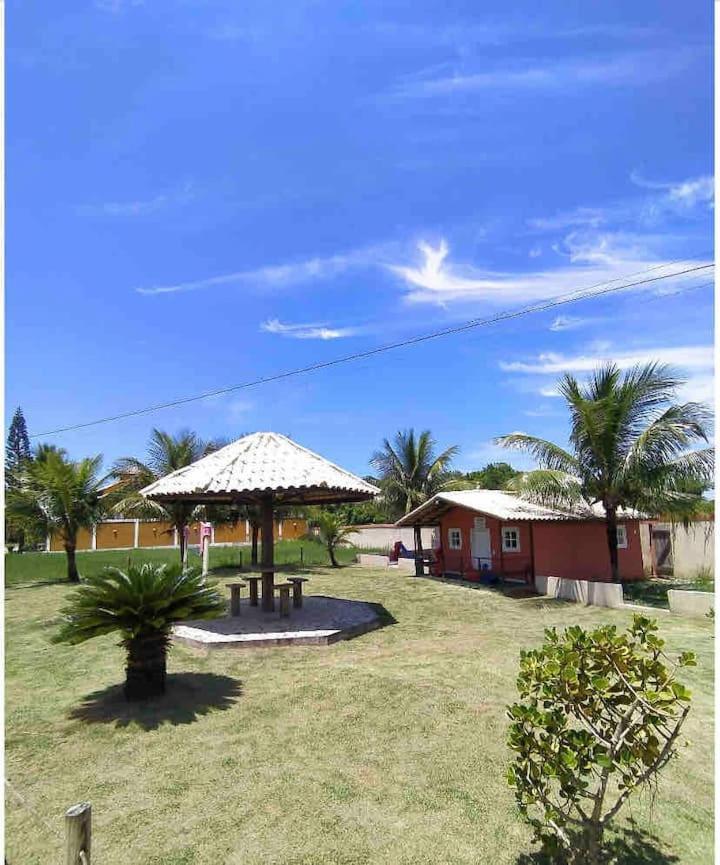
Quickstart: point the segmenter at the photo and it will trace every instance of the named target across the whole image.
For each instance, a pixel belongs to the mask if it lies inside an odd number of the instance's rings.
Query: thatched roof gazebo
[[[246,504],[259,505],[261,509],[262,555],[262,609],[274,609],[274,564],[273,519],[275,505],[317,505],[364,501],[372,498],[380,492],[376,487],[280,434],[269,432],[260,432],[245,436],[183,468],[177,470],[141,490],[142,495],[161,504],[181,501],[193,504]]]

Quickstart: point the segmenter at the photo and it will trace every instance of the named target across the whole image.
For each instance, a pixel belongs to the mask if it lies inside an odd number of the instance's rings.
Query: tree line
[[[391,439],[385,438],[369,460],[374,473],[366,478],[382,490],[376,501],[301,511],[318,530],[335,565],[334,548],[360,523],[393,522],[441,491],[478,488],[504,489],[541,504],[572,510],[601,503],[605,516],[610,562],[614,579],[618,580],[617,514],[624,507],[686,521],[712,508],[703,495],[714,483],[714,455],[709,443],[711,413],[702,403],[676,401],[681,381],[666,365],[650,363],[622,371],[614,364],[601,365],[584,384],[568,373],[557,384],[568,411],[571,432],[568,448],[538,437],[516,433],[497,438],[498,445],[530,454],[539,467],[523,473],[505,462],[493,462],[478,470],[464,473],[452,468],[460,449],[455,445],[440,449],[430,431],[401,430]],[[101,475],[101,455],[72,461],[64,449],[43,443],[32,451],[23,414],[18,408],[10,426],[6,452],[6,538],[22,546],[55,531],[61,535],[68,561],[68,579],[79,580],[75,557],[78,532],[109,515],[160,518],[179,530],[181,562],[186,560],[184,528],[199,518],[221,523],[247,520],[251,527],[252,562],[256,565],[260,516],[254,506],[194,506],[186,503],[158,504],[141,497],[141,488],[225,445],[227,441],[207,440],[188,430],[175,435],[153,428],[144,459],[126,456],[116,461],[107,475]],[[416,528],[416,550],[421,550],[420,526]]]

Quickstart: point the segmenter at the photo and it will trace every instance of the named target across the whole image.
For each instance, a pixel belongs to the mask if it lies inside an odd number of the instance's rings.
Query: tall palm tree
[[[165,692],[166,660],[172,624],[183,619],[202,619],[218,617],[225,613],[226,605],[218,591],[201,576],[199,568],[183,569],[181,564],[145,563],[128,567],[127,572],[115,567],[105,568],[100,574],[89,576],[62,611],[63,623],[54,641],[75,644],[115,631],[120,632],[127,657],[125,691],[126,699],[133,700],[154,696]]]
[[[459,451],[458,446],[452,446],[436,455],[436,444],[429,430],[424,430],[417,438],[414,429],[397,432],[392,445],[388,439],[384,439],[382,449],[374,453],[369,463],[377,470],[384,500],[397,517],[410,512],[452,482],[449,473],[450,464]],[[422,553],[421,529],[415,526],[415,553]]]
[[[222,446],[225,442],[205,441],[192,431],[184,430],[175,435],[154,428],[151,434],[145,461],[132,457],[122,457],[115,462],[112,473],[119,481],[110,496],[113,513],[139,517],[167,519],[178,532],[181,562],[186,562],[185,528],[191,523],[197,512],[196,506],[183,502],[161,504],[144,499],[139,493],[141,489],[176,470],[187,466]]]
[[[101,494],[104,479],[99,474],[102,459],[100,455],[78,461],[69,460],[64,450],[42,445],[36,452],[35,459],[26,463],[19,475],[18,487],[8,493],[7,504],[8,515],[17,522],[44,533],[58,532],[62,540],[67,558],[67,575],[70,582],[79,582],[76,559],[77,533],[82,528],[90,530],[103,516],[105,509]]]
[[[549,441],[520,433],[503,436],[496,441],[505,447],[519,449],[531,454],[542,467],[511,481],[511,487],[529,498],[545,504],[571,508],[601,503],[605,514],[608,547],[613,581],[619,581],[617,534],[617,514],[619,508],[634,508],[651,514],[672,513],[687,515],[689,508],[701,501],[700,490],[713,482],[714,460],[712,448],[690,449],[700,442],[707,442],[711,415],[704,405],[692,402],[680,404],[674,402],[681,380],[665,365],[650,363],[634,367],[623,374],[615,364],[603,365],[594,372],[584,387],[569,373],[560,380],[559,389],[567,404],[571,419],[570,449],[566,450]]]

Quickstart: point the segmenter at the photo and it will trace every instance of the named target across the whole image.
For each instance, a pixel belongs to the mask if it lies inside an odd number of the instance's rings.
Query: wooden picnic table
[[[282,569],[272,566],[264,566],[262,564],[252,568],[250,574],[242,572],[243,579],[246,580],[250,587],[250,604],[253,606],[258,606],[258,582],[262,582],[262,607],[264,611],[274,611],[274,574],[282,572]],[[253,572],[259,573],[254,577]]]
[[[293,606],[300,609],[303,604],[303,595],[302,584],[308,581],[308,578],[295,576],[287,576],[286,583],[274,583],[274,577],[275,573],[288,573],[281,568],[267,568],[260,566],[257,569],[259,576],[249,575],[243,572],[243,578],[249,586],[249,601],[251,606],[258,606],[258,583],[262,581],[263,610],[274,611],[274,593],[277,588],[286,585],[292,587],[293,597]],[[268,589],[270,593],[272,604],[267,604],[266,595]]]

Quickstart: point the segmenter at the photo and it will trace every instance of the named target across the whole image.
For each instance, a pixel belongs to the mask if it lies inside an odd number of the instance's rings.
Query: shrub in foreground
[[[601,863],[604,831],[634,790],[650,782],[675,753],[677,737],[690,709],[690,691],[675,678],[678,669],[696,664],[694,653],[685,652],[672,661],[664,652],[664,640],[658,638],[656,621],[637,615],[626,633],[609,624],[589,632],[575,625],[558,634],[554,628],[546,630],[544,643],[540,649],[522,652],[517,686],[521,699],[507,709],[510,717],[509,745],[516,757],[508,772],[508,783],[514,788],[518,808],[535,829],[535,840],[542,841],[545,853],[562,854],[575,865]]]
[[[116,567],[107,567],[99,574],[87,577],[62,611],[63,623],[54,641],[77,644],[92,638],[117,631],[121,634],[121,644],[127,651],[125,694],[128,700],[141,699],[165,693],[166,663],[172,625],[180,620],[211,618],[223,615],[227,605],[214,586],[207,583],[197,567],[184,569],[180,564],[145,563],[130,566],[124,571]]]

